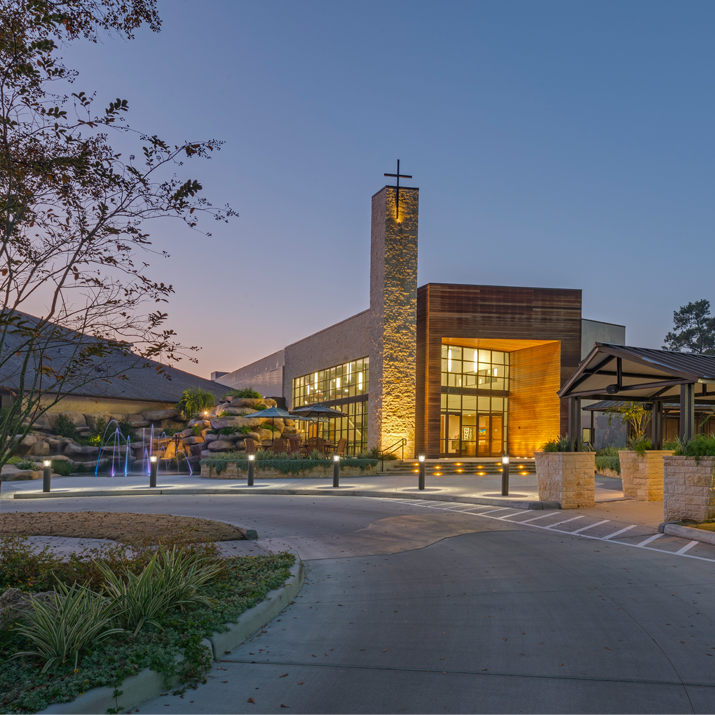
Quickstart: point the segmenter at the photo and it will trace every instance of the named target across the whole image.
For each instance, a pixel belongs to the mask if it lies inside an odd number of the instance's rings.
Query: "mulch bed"
[[[127,544],[170,542],[175,543],[188,543],[239,540],[244,538],[242,532],[232,525],[202,518],[157,514],[90,512],[43,512],[0,514],[0,535],[47,536],[108,539]]]

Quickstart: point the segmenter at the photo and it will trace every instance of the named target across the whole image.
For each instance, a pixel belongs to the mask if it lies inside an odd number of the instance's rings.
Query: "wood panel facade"
[[[559,385],[555,387],[548,381],[543,385],[544,395],[562,386],[579,364],[581,348],[581,290],[445,284],[432,283],[418,288],[417,319],[416,451],[430,458],[440,458],[441,348],[443,339],[521,340],[532,341],[559,341]],[[557,432],[566,433],[568,425],[566,405],[559,407],[559,425]],[[539,392],[535,383],[532,389]]]

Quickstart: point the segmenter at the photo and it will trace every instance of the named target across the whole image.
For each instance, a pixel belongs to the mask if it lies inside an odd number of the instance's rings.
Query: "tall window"
[[[348,415],[344,417],[322,421],[303,421],[297,423],[305,438],[312,437],[322,437],[336,443],[342,438],[347,439],[346,452],[352,456],[367,451],[369,359],[367,357],[298,377],[293,380],[293,409],[306,405],[324,403]]]
[[[305,405],[349,398],[368,394],[369,366],[369,357],[361,359],[322,370],[293,379],[293,409]]]
[[[465,457],[494,457],[502,455],[506,450],[508,426],[509,353],[443,344],[442,349],[441,452],[444,456]]]

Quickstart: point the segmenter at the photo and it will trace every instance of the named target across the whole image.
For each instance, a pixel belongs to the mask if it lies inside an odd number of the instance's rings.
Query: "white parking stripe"
[[[490,511],[484,512],[481,513],[481,515],[491,514],[500,511],[502,511],[507,509],[511,509],[513,507],[504,507],[502,508],[494,509]]]
[[[629,526],[625,528],[603,537],[603,540],[608,540],[612,538],[630,530],[631,529],[636,527],[637,525],[634,524]]]
[[[611,520],[602,520],[604,521],[597,522],[572,532],[574,534],[579,534],[594,527],[602,525],[609,522]]]
[[[554,515],[554,512],[549,512],[549,513],[530,519],[522,521],[515,523],[528,523]]]
[[[572,521],[584,518],[584,516],[578,516],[562,521],[558,522],[554,524],[550,524],[545,527],[546,529],[550,529]]]
[[[647,538],[643,541],[636,545],[638,547],[642,547],[663,536],[664,534],[660,533],[656,533],[656,534],[651,536]]]
[[[677,554],[683,554],[685,553],[700,542],[698,541],[694,541],[694,540],[689,543],[682,547],[682,548],[675,552]]]

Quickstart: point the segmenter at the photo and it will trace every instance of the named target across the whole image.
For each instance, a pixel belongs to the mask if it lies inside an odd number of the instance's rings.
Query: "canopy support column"
[[[688,441],[695,437],[695,399],[694,383],[681,384],[680,407],[680,437],[682,441]]]
[[[581,433],[581,398],[577,397],[569,397],[569,452],[580,451]]]
[[[658,400],[653,402],[651,418],[651,440],[654,451],[662,449],[663,423],[663,418],[662,401]]]

